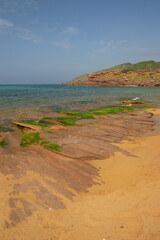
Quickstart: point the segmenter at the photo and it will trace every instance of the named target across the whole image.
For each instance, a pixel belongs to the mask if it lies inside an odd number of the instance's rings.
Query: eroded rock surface
[[[98,169],[92,165],[92,160],[106,159],[118,151],[120,151],[127,155],[131,154],[113,144],[118,143],[133,136],[142,134],[147,131],[151,131],[155,128],[151,113],[144,111],[136,111],[124,114],[109,115],[104,119],[100,118],[80,120],[80,125],[77,120],[77,125],[58,128],[53,132],[48,132],[43,129],[40,132],[41,138],[61,145],[61,152],[50,151],[37,144],[33,145],[28,148],[19,147],[18,141],[22,132],[18,128],[16,133],[10,133],[9,138],[11,142],[6,148],[0,148],[0,172],[3,177],[9,186],[8,195],[8,204],[10,211],[6,216],[5,227],[9,227],[14,226],[24,220],[40,207],[47,209],[65,209],[64,199],[73,200],[74,196],[81,192],[86,192],[94,184],[100,184],[101,182]],[[14,145],[14,134],[17,136]],[[24,126],[23,132],[27,126]]]

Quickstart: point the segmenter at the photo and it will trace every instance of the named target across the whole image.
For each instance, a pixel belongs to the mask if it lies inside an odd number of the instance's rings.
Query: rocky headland
[[[112,87],[160,87],[160,62],[148,61],[146,62],[142,62],[135,64],[126,63],[113,67],[114,68],[105,69],[101,71],[89,74],[81,75],[82,76],[76,78],[71,81],[63,83],[69,86],[81,86]]]

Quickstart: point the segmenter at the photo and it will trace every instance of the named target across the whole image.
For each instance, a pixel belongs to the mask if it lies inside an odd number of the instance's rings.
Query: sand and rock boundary
[[[54,126],[54,131],[44,129],[37,126],[33,129],[23,126],[23,128],[17,128],[15,132],[7,134],[8,145],[0,148],[0,186],[1,192],[0,203],[2,211],[0,222],[1,238],[5,240],[16,239],[67,239],[149,239],[158,239],[159,233],[157,228],[159,221],[159,193],[158,189],[159,183],[159,136],[157,132],[157,125],[159,121],[158,112],[153,112],[150,110],[139,110],[132,112],[127,112],[114,115],[113,114],[100,116],[92,119],[80,119],[75,126]],[[49,142],[55,143],[61,146],[60,151],[52,151],[37,143],[35,143],[25,148],[20,145],[23,133],[34,133],[40,131],[40,138]],[[144,136],[147,132],[150,136]],[[142,206],[145,199],[144,206]]]

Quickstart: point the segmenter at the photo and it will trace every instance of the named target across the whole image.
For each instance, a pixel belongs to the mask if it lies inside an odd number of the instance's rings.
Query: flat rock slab
[[[31,129],[36,131],[40,131],[42,127],[40,126],[33,125],[24,123],[16,122],[14,122],[12,123],[18,126]]]
[[[80,144],[68,144],[62,145],[61,152],[61,154],[74,159],[92,160],[100,159],[104,158],[108,158],[110,156],[110,152],[107,151],[107,149],[105,150],[101,148],[100,148],[90,145],[82,143]]]
[[[5,175],[13,174],[12,186],[13,190],[9,193],[9,205],[11,209],[10,217],[6,223],[6,227],[14,226],[24,220],[29,216],[40,206],[45,208],[64,209],[65,205],[63,201],[64,198],[72,199],[75,194],[81,192],[86,192],[89,187],[96,183],[95,178],[98,177],[98,170],[89,164],[84,161],[75,161],[74,159],[66,157],[39,147],[35,147],[29,151],[21,152],[14,154],[12,153],[8,154],[3,149],[3,155],[1,151],[0,160],[0,165],[1,173]],[[33,201],[27,199],[27,194],[33,195]],[[28,172],[34,173],[29,177],[27,177]],[[7,162],[1,161],[6,158],[4,157],[7,156]],[[22,193],[24,197],[26,193],[26,198],[22,198]],[[37,173],[39,177],[37,178]]]
[[[0,148],[0,173],[7,176],[13,176],[10,184],[13,190],[8,192],[9,198],[8,203],[11,211],[8,219],[6,218],[6,228],[14,226],[24,220],[40,207],[47,209],[65,209],[65,198],[72,200],[75,195],[81,192],[86,192],[93,184],[97,184],[97,180],[99,177],[98,169],[92,166],[92,160],[106,159],[117,151],[123,152],[123,154],[130,155],[127,151],[122,150],[113,144],[136,135],[147,131],[151,131],[155,128],[151,113],[143,111],[137,111],[124,114],[110,115],[109,113],[106,118],[97,117],[96,119],[85,119],[78,121],[76,126],[58,126],[53,133],[43,129],[38,126],[34,126],[18,123],[18,125],[27,128],[31,126],[31,131],[40,131],[40,137],[51,142],[61,145],[61,152],[55,152],[48,150],[39,145],[34,145],[27,149],[16,147],[18,144],[19,135],[18,131],[9,136],[10,147],[4,148]],[[17,136],[14,143],[14,134],[17,134]],[[12,150],[15,146],[16,151]],[[28,198],[28,195],[33,197]]]

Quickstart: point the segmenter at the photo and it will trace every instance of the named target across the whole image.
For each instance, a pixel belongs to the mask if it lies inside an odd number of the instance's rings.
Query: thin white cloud
[[[56,47],[60,47],[65,49],[69,49],[71,47],[69,43],[68,42],[64,40],[54,41],[49,41],[45,40],[45,38],[43,35],[42,37],[38,35],[38,34],[31,30],[21,27],[17,26],[13,23],[6,19],[0,18],[0,32],[1,34],[6,33],[13,35],[11,36],[15,36],[18,38],[26,41],[30,41],[36,43],[43,43],[50,44]],[[41,35],[43,32],[43,34],[47,32],[52,33],[56,30],[54,28],[46,29],[46,28],[42,30]]]
[[[127,40],[121,40],[115,43],[115,45],[116,47],[122,44],[127,43]]]
[[[72,26],[68,26],[70,27],[65,28],[63,32],[61,33],[65,34],[74,35],[78,35],[80,33],[79,29]]]
[[[38,10],[38,4],[37,0],[3,0],[3,2],[1,4],[0,12],[3,14],[15,14],[17,15],[21,14],[19,15],[25,14],[25,10],[29,9],[32,10]]]
[[[38,10],[38,2],[35,0],[22,0],[23,4],[26,6],[30,7],[35,10]]]
[[[69,43],[57,41],[55,41],[51,43],[53,45],[57,47],[61,47],[65,49],[69,49],[71,47]]]
[[[104,40],[101,40],[97,42],[97,44],[102,45],[108,44],[108,42]]]
[[[16,27],[16,25],[10,21],[6,19],[0,18],[0,32],[1,34],[6,33],[4,34],[8,33],[21,39],[29,41],[37,42],[41,42],[42,40],[41,38],[37,36],[33,33],[30,30],[18,27]]]
[[[25,41],[28,41],[36,43],[41,43],[50,44],[53,46],[62,48],[66,49],[70,49],[71,47],[70,43],[66,40],[65,39],[64,35],[62,40],[62,35],[59,40],[57,37],[59,36],[56,28],[46,28],[42,29],[39,31],[34,29],[34,30],[21,27],[4,18],[0,18],[0,34],[9,34],[14,37],[16,37]],[[73,28],[68,28],[66,32],[74,34],[78,32]],[[47,31],[47,34],[50,34],[50,39],[52,36],[52,40],[47,40],[45,36]]]
[[[42,42],[42,39],[41,38],[36,36],[36,35],[32,33],[33,32],[27,29],[16,27],[15,29],[15,33],[18,38],[28,41],[38,42]]]
[[[127,42],[126,40],[122,40],[115,42],[117,41],[109,41],[101,40],[97,42],[97,44],[102,46],[104,46],[95,50],[94,51],[94,52],[101,53],[105,52],[110,49],[114,49],[123,44]]]
[[[6,29],[14,26],[15,25],[11,22],[5,19],[1,18],[0,19],[0,29]]]
[[[107,41],[109,42],[105,41],[101,42],[103,41],[101,41],[97,44],[103,45],[103,47],[95,50],[95,52],[101,53],[106,51],[108,49],[112,47],[113,47],[114,42],[112,41]]]

